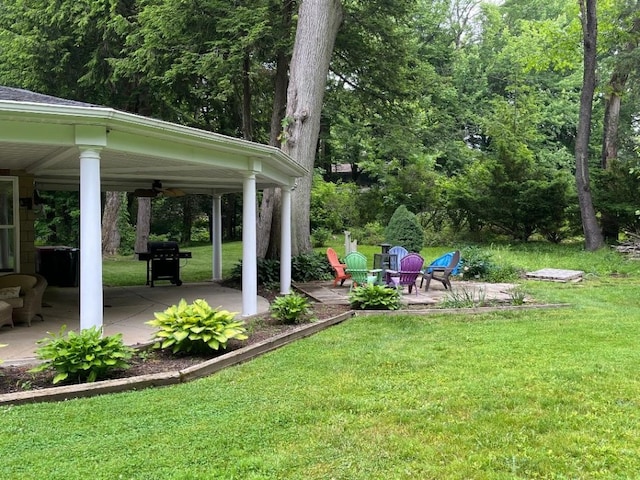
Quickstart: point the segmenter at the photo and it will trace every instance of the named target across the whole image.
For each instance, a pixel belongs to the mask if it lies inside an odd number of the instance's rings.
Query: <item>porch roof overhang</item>
[[[282,186],[293,187],[297,178],[305,175],[308,171],[277,148],[108,108],[75,102],[60,104],[7,100],[0,98],[0,169],[18,170],[33,176],[38,190],[78,190],[80,182],[80,151],[85,148],[100,149],[100,178],[102,191],[132,191],[138,188],[149,189],[154,180],[160,180],[164,188],[178,188],[188,193],[219,194],[242,191],[244,176],[254,173],[258,189]]]

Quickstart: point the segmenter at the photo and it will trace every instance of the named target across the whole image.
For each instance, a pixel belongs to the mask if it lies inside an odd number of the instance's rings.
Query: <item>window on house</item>
[[[0,177],[0,272],[18,272],[18,256],[16,251],[18,244],[18,220],[17,197],[18,189],[17,178],[13,177]]]

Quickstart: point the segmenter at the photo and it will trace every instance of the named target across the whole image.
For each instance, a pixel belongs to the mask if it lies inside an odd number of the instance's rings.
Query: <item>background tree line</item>
[[[362,241],[379,235],[399,204],[416,214],[431,242],[449,242],[454,237],[484,239],[499,235],[523,241],[539,237],[556,242],[583,233],[576,183],[576,144],[583,87],[583,31],[587,5],[561,0],[506,0],[498,4],[476,0],[347,0],[318,2],[340,18],[326,81],[310,192],[307,227],[319,238],[329,232],[355,231]],[[293,0],[209,0],[93,1],[4,0],[0,21],[0,83],[99,104],[278,146],[290,118],[286,118],[286,94],[301,3]],[[638,41],[640,37],[640,8],[635,0],[599,0],[598,6],[597,79],[586,159],[590,168],[594,210],[607,241],[615,241],[623,230],[638,230],[640,199],[638,167]],[[150,224],[150,233],[187,242],[207,238],[210,200],[191,197],[154,199],[147,209],[150,218],[137,212],[140,199],[119,195],[109,231],[116,225],[123,246],[129,251],[135,226]],[[73,209],[61,207],[73,201],[69,194],[41,192],[45,200],[39,232],[46,242],[73,244],[75,240]],[[268,231],[277,218],[267,206],[277,202],[277,192],[265,192],[261,212],[262,256],[278,255]],[[241,197],[225,194],[223,207],[225,239],[238,238]]]

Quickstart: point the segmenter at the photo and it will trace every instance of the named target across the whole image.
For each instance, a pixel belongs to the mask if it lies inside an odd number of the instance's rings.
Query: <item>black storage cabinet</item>
[[[36,272],[40,274],[46,278],[49,285],[64,287],[77,287],[79,283],[79,249],[70,247],[59,246],[53,247],[39,247],[37,250]]]

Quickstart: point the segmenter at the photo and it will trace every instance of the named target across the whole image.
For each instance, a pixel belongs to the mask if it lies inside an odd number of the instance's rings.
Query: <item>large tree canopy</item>
[[[537,235],[557,241],[574,234],[576,225],[583,228],[588,248],[597,248],[602,219],[612,240],[620,229],[637,229],[640,198],[638,172],[638,45],[640,18],[637,0],[600,0],[596,17],[594,3],[557,0],[444,0],[298,1],[290,0],[194,1],[170,0],[46,1],[4,0],[0,20],[0,83],[101,104],[282,147],[312,173],[294,189],[295,253],[310,249],[310,227],[380,233],[399,204],[408,206],[433,238],[470,233],[479,238],[505,234],[523,240]],[[259,222],[259,255],[279,256],[278,191],[264,191]],[[207,208],[191,201],[174,205],[185,219],[176,229],[157,218],[151,220],[152,234],[176,235],[187,241],[198,217],[208,217]],[[241,198],[227,195],[223,202],[226,236],[235,236]],[[130,197],[120,214],[107,210],[104,214],[128,225],[136,223]],[[601,84],[585,75],[597,67]],[[330,215],[321,191],[333,207]],[[593,105],[586,105],[591,88]],[[329,181],[349,184],[323,185]]]

